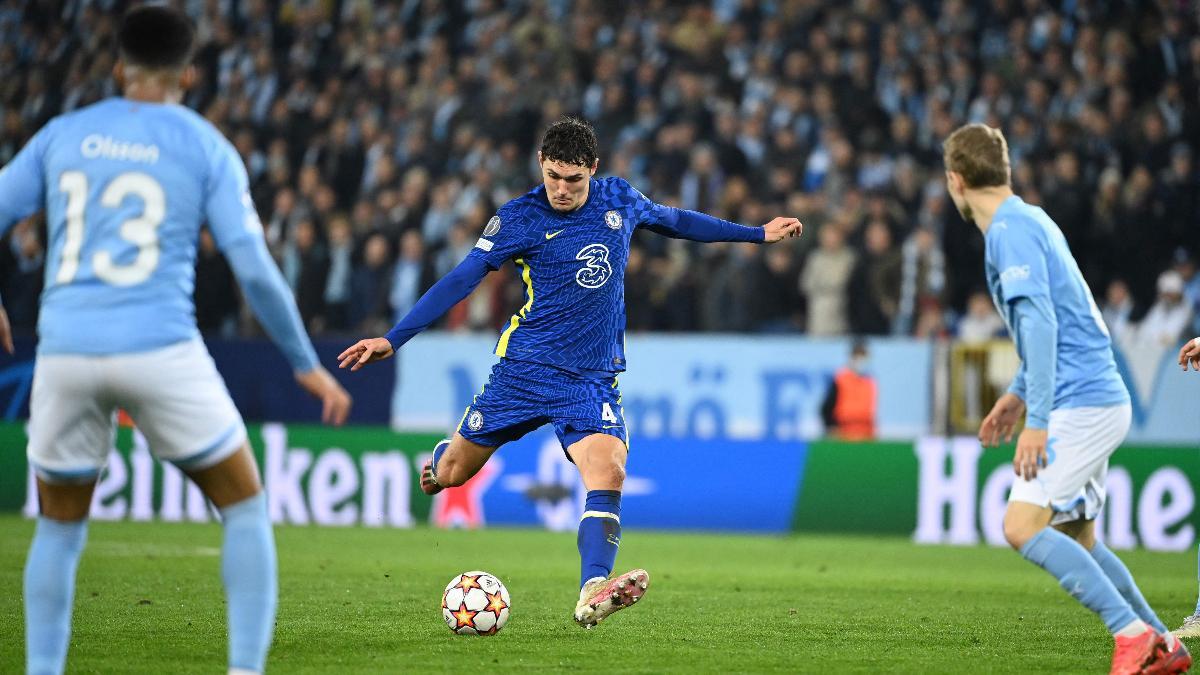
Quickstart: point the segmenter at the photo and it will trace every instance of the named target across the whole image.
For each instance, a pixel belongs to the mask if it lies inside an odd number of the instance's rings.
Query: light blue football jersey
[[[985,237],[985,265],[986,281],[994,302],[1015,340],[1023,362],[1030,346],[1021,344],[1013,329],[1015,322],[1011,303],[1020,297],[1043,298],[1051,303],[1057,323],[1057,351],[1053,409],[1119,405],[1130,401],[1129,395],[1116,367],[1109,335],[1093,297],[1059,228],[1043,210],[1013,196],[1004,201],[995,214]]]
[[[116,354],[150,350],[197,337],[193,297],[196,251],[200,226],[205,221],[222,251],[253,237],[262,246],[262,228],[252,202],[245,167],[231,144],[205,119],[183,106],[111,98],[49,121],[0,173],[0,236],[15,222],[45,207],[48,237],[44,288],[38,325],[39,353]]]

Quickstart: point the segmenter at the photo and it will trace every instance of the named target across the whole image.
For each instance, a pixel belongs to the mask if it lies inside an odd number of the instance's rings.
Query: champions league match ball
[[[450,630],[460,635],[493,635],[500,631],[507,622],[510,612],[510,596],[504,585],[497,577],[482,571],[469,571],[456,576],[446,587],[442,599],[443,617]]]

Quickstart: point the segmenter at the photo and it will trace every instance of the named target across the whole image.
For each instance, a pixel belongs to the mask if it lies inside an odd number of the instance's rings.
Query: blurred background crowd
[[[1112,331],[1124,340],[1172,342],[1193,329],[1200,307],[1200,172],[1200,34],[1194,2],[1100,0],[888,1],[714,0],[710,2],[522,0],[183,0],[199,31],[198,83],[184,99],[230,137],[245,161],[270,245],[312,332],[379,335],[464,256],[497,206],[537,184],[536,150],[542,127],[567,112],[592,121],[601,143],[600,174],[623,176],[654,200],[757,226],[777,215],[796,215],[808,226],[802,240],[772,246],[691,244],[639,232],[630,255],[626,286],[629,330],[992,337],[1004,330],[982,288],[982,237],[959,217],[944,190],[940,143],[961,122],[982,122],[1001,128],[1009,138],[1015,191],[1047,210],[1063,229]],[[110,76],[121,0],[0,0],[0,165],[51,117],[118,93]],[[18,330],[32,331],[44,256],[44,229],[33,219],[16,227],[0,249],[0,292]],[[198,321],[204,331],[233,335],[253,331],[227,266],[206,234],[201,240],[196,289]],[[441,322],[445,328],[496,329],[521,302],[522,289],[511,269],[495,274]]]

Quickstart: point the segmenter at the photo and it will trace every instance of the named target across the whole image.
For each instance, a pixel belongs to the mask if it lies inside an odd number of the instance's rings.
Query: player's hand
[[[797,218],[783,217],[776,217],[764,226],[764,243],[774,243],[788,237],[800,237],[803,231],[803,225]]]
[[[348,392],[341,386],[325,368],[319,366],[310,371],[296,374],[297,383],[310,394],[322,402],[322,422],[340,427],[346,420],[352,405],[352,399]]]
[[[0,344],[11,356],[15,351],[10,323],[4,308],[0,305]]]
[[[1200,336],[1187,342],[1181,347],[1178,361],[1184,371],[1188,371],[1189,362],[1194,370],[1200,372]],[[11,354],[11,340],[9,350]]]
[[[367,364],[386,359],[392,356],[394,352],[390,343],[386,338],[379,337],[361,340],[347,349],[339,355],[339,368],[343,369],[349,366],[352,371],[356,371]]]
[[[1024,412],[1025,405],[1022,399],[1013,393],[1005,393],[996,403],[981,424],[978,437],[983,447],[994,447],[999,445],[1002,438],[1006,443],[1012,440],[1014,429]]]
[[[1040,468],[1044,468],[1048,463],[1048,458],[1046,449],[1047,439],[1047,430],[1027,428],[1020,433],[1013,462],[1014,470],[1017,475],[1027,480],[1035,478]]]

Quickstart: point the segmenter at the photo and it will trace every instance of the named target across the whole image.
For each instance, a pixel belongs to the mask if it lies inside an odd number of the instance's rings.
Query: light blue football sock
[[[264,492],[222,509],[224,532],[222,559],[222,576],[227,596],[229,641],[229,667],[262,672],[273,633],[277,600],[276,551]]]
[[[1111,633],[1115,634],[1139,618],[1089,552],[1074,539],[1050,527],[1046,527],[1039,532],[1019,550],[1023,557],[1047,571],[1059,581],[1060,586],[1087,608],[1098,614]]]
[[[589,579],[597,577],[607,578],[612,572],[619,546],[621,529],[619,517],[620,511],[621,492],[614,490],[592,490],[587,493],[585,504],[585,511],[579,525],[577,543],[581,561],[581,573],[580,588]]]
[[[87,521],[59,521],[39,516],[24,573],[27,669],[29,675],[59,674],[64,671],[70,635],[72,610],[77,566],[87,540]]]
[[[1121,595],[1131,607],[1139,618],[1160,633],[1168,633],[1167,628],[1159,619],[1147,602],[1124,563],[1101,542],[1097,540],[1091,551],[1092,556]]]

